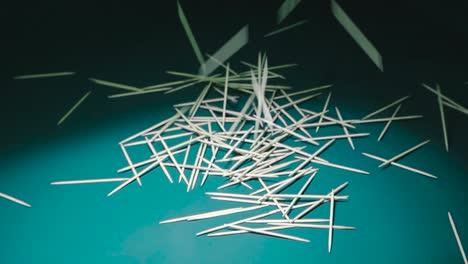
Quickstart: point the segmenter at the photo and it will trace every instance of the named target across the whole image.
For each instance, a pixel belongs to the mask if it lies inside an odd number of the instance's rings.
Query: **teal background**
[[[0,191],[30,202],[31,209],[0,199],[0,263],[367,263],[461,263],[462,259],[447,218],[447,211],[451,211],[466,249],[468,242],[467,178],[467,117],[448,109],[446,113],[451,152],[445,153],[436,98],[418,84],[439,82],[444,92],[461,104],[467,105],[466,64],[468,58],[467,1],[424,1],[381,3],[342,3],[344,9],[378,48],[384,59],[384,74],[378,70],[329,13],[327,1],[302,3],[285,24],[306,18],[310,21],[301,27],[264,40],[263,35],[275,29],[275,11],[282,1],[181,1],[202,51],[213,52],[248,22],[252,33],[249,44],[232,59],[234,67],[239,70],[238,60],[255,61],[257,51],[267,51],[271,65],[296,62],[299,67],[282,71],[288,80],[281,83],[291,85],[298,90],[329,83],[334,83],[331,106],[339,106],[344,118],[359,118],[382,105],[408,94],[414,96],[402,106],[401,114],[423,114],[425,119],[393,123],[382,142],[375,142],[384,124],[359,125],[358,131],[373,133],[369,138],[354,140],[358,150],[352,151],[344,139],[324,153],[325,159],[370,171],[371,175],[361,175],[322,167],[311,187],[311,192],[324,193],[347,180],[351,183],[342,193],[350,196],[349,201],[337,204],[336,219],[337,224],[356,226],[356,231],[335,231],[332,254],[327,253],[327,230],[292,230],[287,233],[310,239],[310,244],[253,235],[244,235],[214,238],[194,236],[196,232],[238,217],[159,225],[160,220],[224,208],[231,203],[207,199],[203,192],[214,190],[222,181],[210,178],[206,186],[187,194],[183,185],[169,184],[157,169],[143,179],[143,186],[131,185],[110,198],[105,196],[117,183],[65,186],[50,186],[51,181],[93,178],[117,177],[116,170],[126,164],[117,142],[173,114],[172,104],[193,100],[201,87],[170,95],[155,94],[111,100],[105,96],[121,91],[88,82],[90,77],[138,86],[150,85],[175,79],[165,74],[164,70],[195,71],[197,62],[177,17],[175,0],[162,3],[136,3],[122,2],[91,4],[49,3],[9,6],[4,11],[4,59],[1,74],[0,119],[2,123],[0,142]],[[380,171],[377,162],[359,154],[363,152],[389,157],[426,139],[432,142],[401,162],[440,176],[434,180],[393,167]],[[69,70],[79,72],[75,77],[15,81],[10,78],[15,75]],[[94,92],[60,128],[55,125],[59,118],[90,88]],[[315,110],[321,109],[326,96],[322,95],[308,106]],[[322,129],[320,135],[341,133],[340,129]],[[318,210],[316,216],[325,216],[328,210]]]

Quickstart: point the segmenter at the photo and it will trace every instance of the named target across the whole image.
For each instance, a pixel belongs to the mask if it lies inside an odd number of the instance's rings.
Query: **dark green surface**
[[[163,4],[126,4],[69,6],[65,3],[40,5],[35,7],[11,6],[5,16],[7,23],[4,67],[0,74],[2,91],[0,110],[2,125],[0,152],[0,190],[31,203],[30,209],[0,199],[0,263],[139,263],[144,260],[148,263],[370,263],[461,263],[461,257],[447,218],[447,211],[451,211],[466,249],[468,241],[466,180],[467,164],[466,116],[451,110],[446,111],[451,152],[445,153],[436,97],[419,86],[420,82],[439,82],[444,92],[463,105],[468,105],[466,81],[468,37],[465,0],[449,4],[442,1],[382,4],[342,4],[343,8],[380,51],[383,57],[385,72],[381,73],[333,18],[328,9],[328,3],[302,3],[285,24],[306,18],[311,22],[292,30],[264,40],[262,35],[275,29],[275,11],[282,1],[263,3],[204,1],[200,3],[181,1],[201,49],[212,53],[244,25],[250,23],[251,42],[233,58],[233,66],[239,60],[255,61],[257,51],[267,51],[271,65],[294,62],[300,67],[283,71],[288,78],[284,83],[302,89],[328,83],[334,84],[331,106],[339,106],[344,118],[358,118],[381,106],[407,94],[414,96],[402,106],[401,114],[423,114],[425,119],[392,124],[382,143],[375,142],[384,124],[358,126],[358,131],[373,133],[370,138],[354,140],[358,150],[352,151],[345,140],[338,142],[324,154],[325,158],[369,171],[371,175],[362,175],[325,168],[321,169],[311,189],[322,194],[347,180],[351,185],[342,193],[350,195],[350,201],[337,205],[336,223],[357,227],[356,231],[335,231],[332,255],[327,252],[327,230],[294,230],[289,233],[310,239],[311,243],[294,242],[259,236],[247,235],[217,238],[195,237],[196,232],[224,222],[224,218],[204,221],[166,225],[157,224],[160,220],[223,208],[230,203],[208,200],[203,193],[216,188],[221,182],[211,178],[206,187],[187,194],[183,185],[170,185],[158,170],[145,177],[142,189],[133,184],[110,198],[104,197],[116,184],[49,186],[52,181],[74,179],[116,177],[115,171],[126,163],[117,142],[173,114],[171,104],[192,100],[202,87],[165,97],[158,94],[111,100],[105,96],[120,91],[87,82],[90,77],[140,86],[172,80],[164,70],[197,71],[197,62],[177,17],[175,2]],[[427,139],[432,142],[401,162],[437,175],[440,179],[434,180],[393,167],[377,170],[378,162],[362,157],[360,151],[388,157]],[[70,70],[78,72],[77,76],[51,79],[14,81],[10,78],[16,75]],[[90,88],[94,92],[60,128],[55,123]],[[320,110],[326,97],[322,96],[309,105],[311,109]],[[322,136],[341,130],[321,130]],[[327,215],[325,210],[316,213]]]

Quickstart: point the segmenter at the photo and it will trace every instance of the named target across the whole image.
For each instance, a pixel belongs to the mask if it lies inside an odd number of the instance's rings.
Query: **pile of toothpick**
[[[338,195],[349,183],[345,182],[338,186],[331,186],[328,193],[313,193],[310,185],[319,172],[319,167],[324,166],[360,174],[369,174],[364,170],[323,158],[322,154],[337,140],[347,140],[351,148],[355,149],[354,141],[370,134],[354,132],[356,124],[375,123],[386,123],[379,137],[380,141],[392,122],[421,118],[420,115],[396,116],[401,104],[408,96],[399,99],[373,112],[361,119],[345,120],[338,108],[330,110],[329,106],[332,93],[328,92],[320,111],[312,111],[306,105],[331,88],[331,84],[294,92],[287,86],[270,84],[274,79],[286,79],[276,71],[296,65],[292,64],[269,66],[266,55],[259,54],[257,64],[242,62],[249,68],[242,72],[236,72],[229,65],[219,62],[225,74],[199,75],[176,72],[168,72],[185,79],[156,86],[168,93],[182,90],[197,84],[205,84],[195,101],[174,105],[174,115],[120,142],[120,147],[128,165],[118,170],[119,173],[131,173],[131,177],[81,180],[54,182],[53,185],[110,182],[121,182],[108,195],[109,197],[135,181],[142,186],[142,178],[155,169],[158,173],[153,175],[166,177],[170,183],[185,183],[187,192],[198,186],[203,186],[210,177],[219,177],[226,180],[217,190],[238,186],[249,193],[229,192],[206,192],[212,199],[240,203],[235,207],[167,220],[160,223],[198,220],[235,214],[258,212],[252,216],[199,232],[198,235],[219,236],[252,233],[305,242],[310,240],[281,233],[283,229],[301,228],[327,229],[329,233],[328,247],[331,252],[333,230],[349,230],[355,227],[334,224],[335,203],[348,199],[347,195]],[[387,160],[370,154],[365,155],[383,162],[381,166],[394,165],[422,175],[435,178],[430,174],[396,162],[400,159],[428,142],[423,143]],[[317,135],[320,127],[338,126],[344,133],[336,135]],[[136,148],[146,148],[149,154],[144,160],[136,160],[131,154]],[[329,205],[329,217],[311,217],[319,208]],[[391,117],[371,118],[398,104],[397,109]],[[292,186],[300,186],[300,191],[291,193]]]

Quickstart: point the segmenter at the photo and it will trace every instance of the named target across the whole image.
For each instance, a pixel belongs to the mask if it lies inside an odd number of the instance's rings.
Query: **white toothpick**
[[[198,220],[215,217],[231,214],[240,212],[244,212],[252,210],[254,210],[265,207],[266,206],[262,205],[260,206],[254,206],[243,208],[245,207],[240,207],[225,209],[203,213],[188,216],[171,219],[160,221],[159,224],[173,223],[176,222],[183,221]]]
[[[59,72],[55,73],[48,73],[36,74],[26,75],[16,76],[12,78],[18,80],[23,79],[28,79],[41,78],[45,78],[56,77],[73,75],[76,73],[74,72]]]
[[[135,167],[134,167],[132,162],[128,154],[124,145],[122,144],[120,144],[121,149],[129,165],[130,167],[131,165],[131,169],[134,175],[135,177],[136,175],[136,179],[139,185],[142,186],[142,184],[137,172],[136,171]]]
[[[183,173],[185,170],[185,166],[187,163],[188,158],[190,153],[191,145],[192,144],[189,144],[186,149],[186,153],[185,153],[183,162],[182,171]],[[180,183],[182,179],[182,178],[180,175],[179,178],[178,182]],[[192,141],[192,138],[194,137],[191,136],[189,141]]]
[[[390,164],[416,173],[425,176],[436,179],[437,177],[433,175],[423,171],[415,169],[411,167],[398,163],[393,161]],[[366,153],[361,153],[364,155],[370,158],[378,160],[384,162],[388,161],[387,160],[380,157],[378,157],[374,155]]]
[[[310,242],[309,240],[298,237],[287,235],[281,234],[274,232],[251,228],[246,227],[233,224],[231,224],[227,226],[234,228],[247,231],[249,232],[261,234],[276,237],[281,238],[298,241],[303,242]]]
[[[31,205],[21,200],[11,196],[4,193],[1,193],[0,191],[0,197],[2,197],[6,199],[14,202],[27,207],[31,207]]]
[[[249,231],[243,230],[234,230],[230,231],[225,231],[208,234],[209,237],[224,236],[229,235],[242,234],[249,233]],[[265,231],[280,230],[292,228],[295,226],[288,226],[282,225],[284,226],[271,226],[267,227],[257,228],[257,230]]]
[[[308,89],[305,90],[292,93],[287,94],[291,97],[297,95],[302,95],[302,94],[311,92],[324,89],[328,89],[328,88],[332,87],[331,83],[330,85],[324,85]],[[284,95],[279,95],[274,98],[276,99],[280,99],[284,98]]]
[[[79,99],[71,109],[58,121],[57,125],[59,125],[64,122],[73,111],[91,94],[91,91],[88,91],[84,96]]]
[[[178,165],[177,167],[178,163],[173,154],[170,150],[164,139],[160,137],[160,142],[161,142],[163,146],[170,158],[176,166],[177,171],[180,173],[180,177],[184,180],[187,185],[188,183],[188,181],[185,175],[184,176],[184,172]]]
[[[260,219],[274,214],[280,212],[280,210],[279,209],[275,209],[268,212],[256,215],[243,219],[232,222],[228,224],[225,224],[208,229],[202,231],[197,233],[196,235],[198,236],[203,235],[214,232],[221,229],[228,227],[228,225],[235,225],[243,223],[248,221]],[[310,203],[306,203],[294,206],[293,209],[300,208],[308,207],[316,203],[317,202],[308,202]]]
[[[416,150],[421,147],[430,142],[430,140],[427,140],[423,142],[401,153],[389,159],[385,162],[379,165],[379,169],[380,168],[389,164],[394,161],[396,161],[406,155],[407,155],[412,152]]]
[[[348,140],[349,144],[354,151],[355,149],[355,148],[351,137],[349,137],[349,133],[347,128],[344,126],[342,126],[344,133],[348,136]],[[336,113],[338,117],[338,118],[342,123],[343,121],[343,119],[339,110],[338,107],[335,107]]]
[[[311,203],[311,205],[309,206],[295,217],[293,220],[293,222],[294,222],[299,219],[306,215],[320,205],[327,200],[327,198],[323,198],[319,200]],[[333,191],[329,193],[328,200],[332,193],[334,194],[339,192],[343,189],[348,185],[348,182],[346,182],[341,185],[337,187],[338,188],[331,190]]]
[[[282,213],[282,214],[285,218],[289,220],[289,217],[285,211],[284,208],[281,207],[281,205],[279,205],[277,199],[273,198],[272,199],[274,203],[275,201],[275,203]],[[258,178],[259,181],[265,190],[266,190],[267,194],[271,195],[272,194],[271,192],[265,184],[261,178]]]
[[[395,117],[399,110],[401,106],[401,103],[396,109],[392,115],[391,119],[387,122],[385,126],[381,132],[378,138],[378,141],[380,141],[383,137],[385,133],[389,127],[392,121]]]
[[[450,212],[448,212],[448,217],[453,231],[459,247],[461,253],[465,264],[468,264],[468,261],[462,244],[458,233],[454,222]]]
[[[79,180],[59,181],[55,182],[51,182],[51,185],[62,185],[81,184],[99,183],[116,182],[120,182],[128,180],[130,178],[105,178],[101,179],[91,179]]]
[[[411,96],[405,96],[393,102],[369,114],[362,118],[362,120],[365,120],[386,110],[387,109],[402,102],[410,97]]]
[[[162,161],[170,155],[166,155],[165,157],[161,157],[157,152],[152,144],[150,143],[148,138],[145,138],[152,153],[156,158],[156,161],[160,163],[159,164],[163,172],[170,182],[171,183],[173,183],[173,180],[164,163]]]
[[[113,190],[107,195],[108,197],[112,195],[120,190],[132,182],[146,173],[151,170],[155,167],[161,163],[161,161],[157,155],[158,159],[158,160],[145,168],[136,175],[133,176],[126,181],[124,182]],[[170,177],[168,174],[167,176],[170,178]],[[172,181],[171,182],[172,184]]]
[[[328,252],[331,253],[332,244],[333,236],[334,215],[334,190],[332,190],[330,197],[330,215],[329,228],[328,247]]]
[[[441,118],[442,127],[444,139],[445,146],[447,153],[449,149],[448,143],[448,140],[446,124],[445,118],[444,109],[442,101],[441,92],[438,83],[436,87],[438,95],[437,96],[438,102]]]
[[[297,194],[299,196],[303,194],[310,184],[311,182],[314,178],[316,174],[316,172],[312,174],[311,174],[305,183]],[[299,199],[298,197],[295,197],[290,203],[286,209],[285,211],[287,215],[288,214],[290,210],[296,203]]]
[[[226,110],[227,98],[228,92],[229,74],[229,62],[227,65],[225,80],[224,95],[223,108],[223,112],[222,121],[223,127],[225,124]]]
[[[332,93],[331,91],[328,95],[324,105],[323,110],[322,109],[323,114],[320,115],[320,120],[319,118],[318,124],[316,128],[316,134],[319,131],[320,125],[322,122],[325,111],[327,111],[329,102],[331,98]]]

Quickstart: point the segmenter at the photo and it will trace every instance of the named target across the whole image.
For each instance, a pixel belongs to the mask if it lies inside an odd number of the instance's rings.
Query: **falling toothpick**
[[[391,123],[400,109],[401,105],[399,105],[396,109],[392,115],[390,120],[388,121],[383,129],[380,134],[378,138],[378,141],[382,141],[381,140],[385,134]]]
[[[229,64],[227,64],[226,74],[225,79],[224,94],[223,109],[222,124],[223,128],[225,125],[226,111],[226,107],[228,92],[229,74]]]
[[[437,95],[439,109],[440,111],[442,127],[444,139],[445,146],[447,153],[449,149],[448,142],[447,131],[445,118],[444,107],[442,101],[441,95],[441,91],[439,86],[438,83],[436,87],[438,95],[438,97]]]
[[[31,205],[21,200],[6,194],[0,192],[0,197],[2,197],[6,199],[14,202],[27,207],[31,207]]]
[[[91,94],[91,91],[89,91],[76,103],[75,104],[61,119],[57,122],[57,125],[61,125],[76,108]]]
[[[463,258],[464,263],[467,264],[468,264],[467,256],[466,255],[458,233],[454,222],[450,212],[448,212],[448,217],[453,231],[458,245]]]

